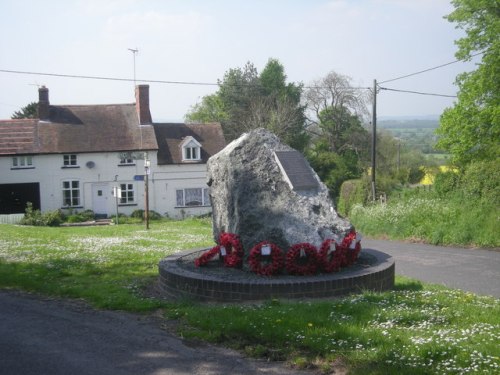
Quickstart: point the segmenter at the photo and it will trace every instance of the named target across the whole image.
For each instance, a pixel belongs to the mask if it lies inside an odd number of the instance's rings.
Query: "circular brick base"
[[[323,274],[312,276],[294,276],[286,275],[270,277],[262,277],[240,270],[217,267],[213,273],[208,269],[205,273],[203,268],[194,268],[192,260],[208,249],[198,249],[169,256],[159,262],[160,283],[160,290],[167,296],[177,298],[187,298],[202,301],[211,301],[232,302],[262,300],[275,298],[282,299],[307,298],[323,298],[358,293],[366,290],[375,291],[384,291],[394,287],[395,263],[392,257],[384,253],[369,249],[364,249],[360,255],[360,262],[356,265],[337,273]]]

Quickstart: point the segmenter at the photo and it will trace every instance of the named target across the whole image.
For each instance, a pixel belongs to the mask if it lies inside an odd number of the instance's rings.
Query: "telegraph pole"
[[[376,199],[376,187],[375,183],[376,167],[376,124],[377,118],[376,111],[377,85],[377,81],[375,78],[373,89],[373,97],[372,120],[372,154],[371,177],[371,185],[372,199],[374,203]]]

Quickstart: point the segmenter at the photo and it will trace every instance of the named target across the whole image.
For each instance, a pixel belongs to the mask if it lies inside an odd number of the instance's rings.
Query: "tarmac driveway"
[[[187,342],[160,328],[163,319],[119,312],[93,310],[83,303],[42,298],[19,292],[0,290],[0,375],[139,375],[190,375],[261,374],[278,375],[299,374],[304,375],[313,373],[306,371],[294,371],[283,364],[249,359],[234,351],[198,342]]]
[[[441,284],[453,288],[460,289],[482,295],[489,295],[500,298],[500,251],[480,249],[471,249],[434,246],[430,245],[379,240],[363,239],[362,244],[364,248],[376,249],[391,255],[395,259],[396,273],[426,282]]]

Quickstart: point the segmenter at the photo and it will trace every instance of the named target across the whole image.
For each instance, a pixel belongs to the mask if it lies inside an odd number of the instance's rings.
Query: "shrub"
[[[340,191],[340,195],[337,210],[342,215],[347,216],[352,207],[356,204],[364,204],[367,199],[368,189],[366,184],[364,180],[360,179],[356,179],[354,180],[348,180],[344,182],[341,186]]]
[[[130,216],[132,218],[137,218],[144,219],[144,213],[145,211],[141,209],[136,209],[138,210],[134,210]],[[162,218],[161,214],[160,214],[153,210],[149,210],[149,220],[159,220]]]
[[[461,181],[461,187],[464,194],[472,198],[478,198],[483,199],[497,205],[500,204],[500,159],[494,159],[496,160],[475,162],[468,165],[466,168]]]
[[[95,215],[93,211],[91,210],[86,210],[84,211],[70,214],[66,219],[67,222],[72,223],[76,223],[90,221],[94,219]]]
[[[58,226],[63,220],[62,212],[58,210],[46,212],[43,215],[39,209],[34,210],[31,202],[27,202],[27,205],[23,219],[20,222],[21,225],[44,226]]]
[[[457,172],[451,171],[445,171],[447,172],[438,173],[435,177],[433,186],[436,192],[439,196],[443,196],[452,192],[458,189],[460,181],[460,177]]]
[[[45,225],[50,226],[59,226],[63,221],[63,216],[61,211],[60,210],[56,210],[54,211],[50,211],[46,213],[42,214],[43,221],[45,222]]]

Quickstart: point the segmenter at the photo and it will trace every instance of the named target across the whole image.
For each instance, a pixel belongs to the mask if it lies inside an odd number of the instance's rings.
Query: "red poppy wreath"
[[[345,254],[345,248],[339,246],[334,239],[326,239],[322,244],[320,248],[319,255],[322,270],[326,273],[338,272],[342,266],[344,262]]]
[[[348,266],[353,264],[356,260],[361,250],[360,240],[362,236],[353,231],[352,231],[343,239],[340,246],[342,247],[345,252],[344,263],[343,261],[343,266]]]
[[[223,259],[225,266],[230,267],[240,267],[242,266],[244,251],[238,235],[230,233],[224,233],[224,232],[220,234],[219,239],[220,253]]]
[[[207,251],[204,252],[200,257],[196,258],[194,262],[196,267],[198,267],[206,265],[215,255],[219,254],[220,250],[220,246],[216,246],[211,249]]]
[[[275,244],[265,241],[257,244],[251,250],[247,261],[248,261],[250,268],[254,273],[265,276],[275,275],[281,271],[284,265],[284,258],[283,251]],[[267,260],[267,264],[263,263]]]
[[[316,247],[311,244],[307,243],[300,243],[292,246],[288,251],[286,257],[286,269],[289,274],[298,275],[310,275],[315,274],[318,268],[318,255]]]

